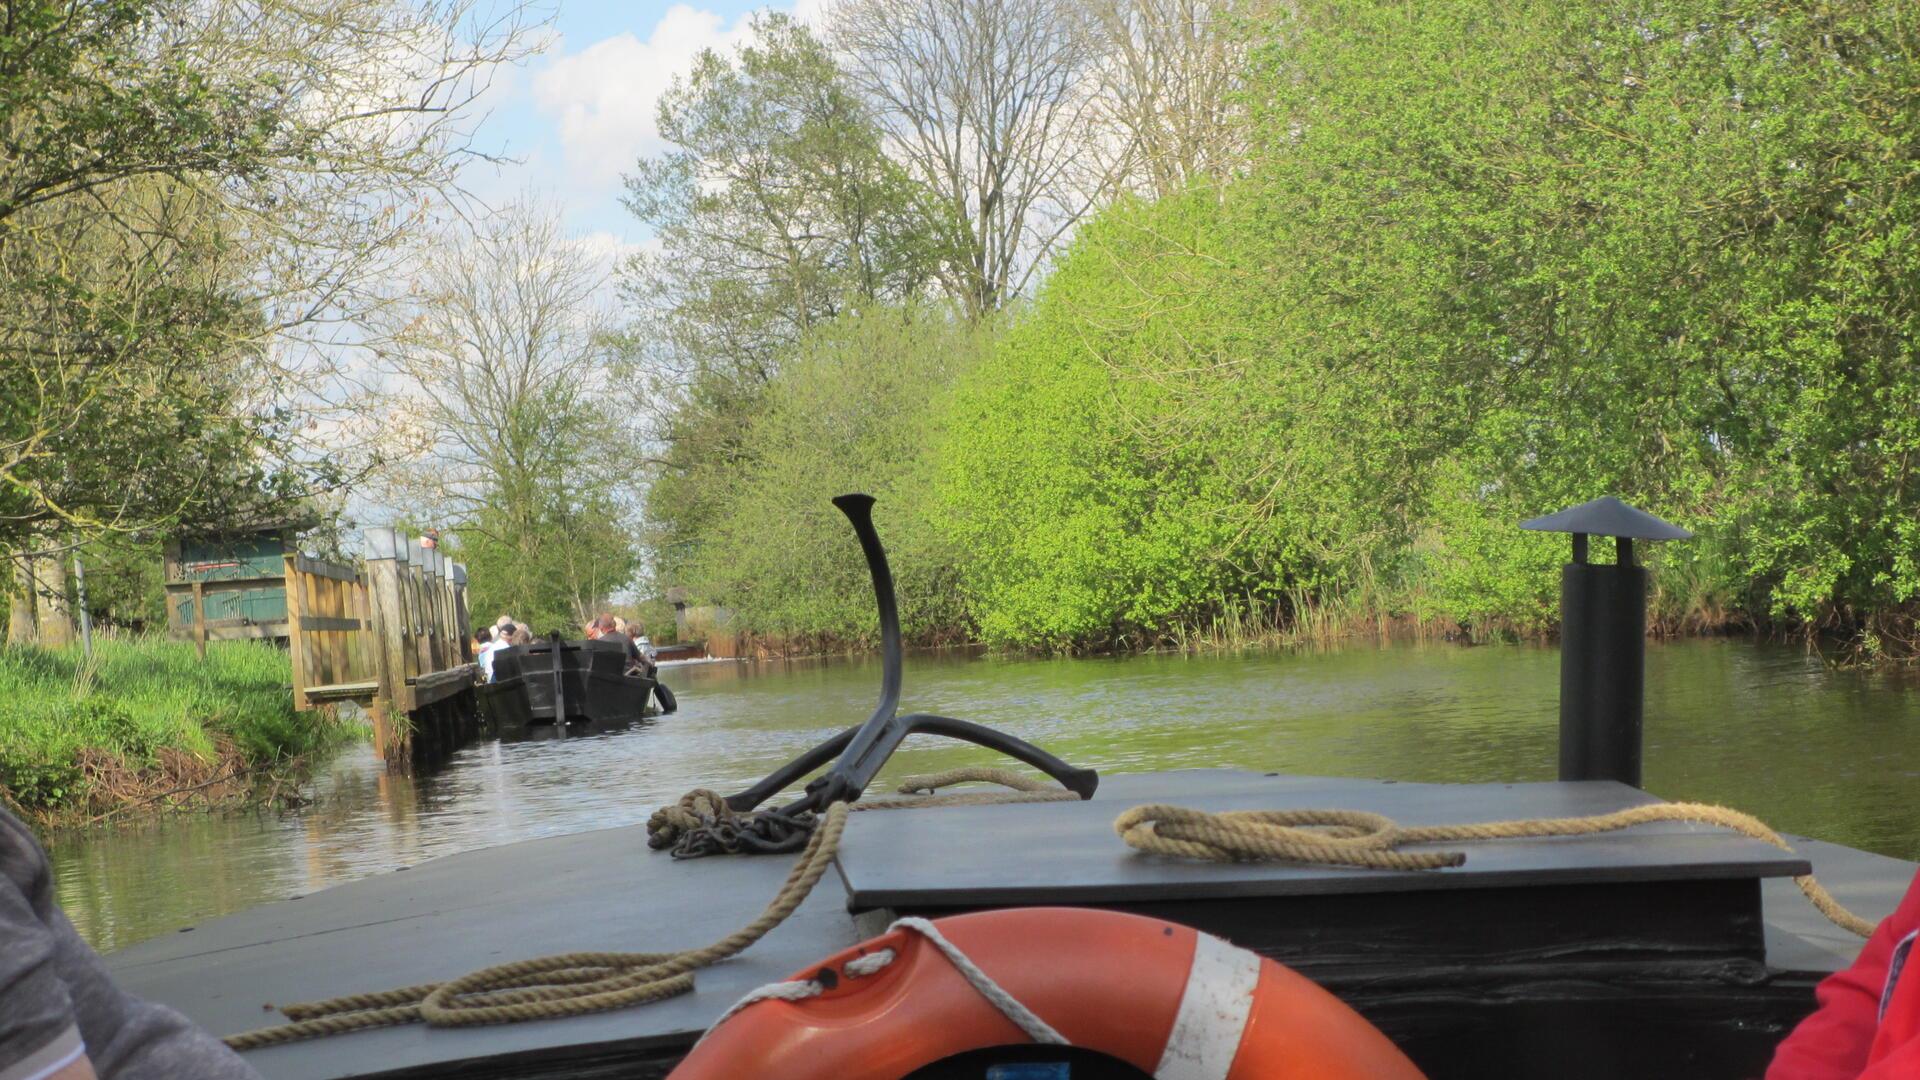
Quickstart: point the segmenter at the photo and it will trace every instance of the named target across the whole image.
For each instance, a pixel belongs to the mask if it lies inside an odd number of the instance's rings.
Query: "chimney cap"
[[[1691,532],[1631,506],[1612,496],[1604,496],[1559,512],[1523,522],[1519,527],[1526,530],[1569,533],[1657,541],[1689,539],[1693,536]]]

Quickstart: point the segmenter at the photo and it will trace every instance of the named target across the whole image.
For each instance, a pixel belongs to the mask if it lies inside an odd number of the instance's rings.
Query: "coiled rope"
[[[1599,815],[1442,826],[1404,827],[1379,814],[1348,810],[1233,811],[1214,813],[1162,804],[1131,807],[1114,821],[1114,828],[1131,848],[1156,854],[1217,861],[1278,861],[1406,870],[1461,866],[1467,857],[1461,851],[1403,852],[1402,845],[1590,835],[1661,821],[1693,822],[1723,827],[1791,852],[1790,844],[1756,817],[1730,808],[1700,803],[1655,803]],[[1865,938],[1876,925],[1848,911],[1809,873],[1793,878],[1802,892],[1820,913],[1842,928]]]
[[[810,830],[805,847],[774,898],[756,919],[720,940],[701,948],[665,953],[575,952],[492,966],[448,982],[418,985],[279,1007],[290,1023],[227,1036],[226,1045],[242,1050],[367,1029],[419,1022],[438,1027],[483,1025],[575,1016],[648,1003],[692,991],[693,972],[740,953],[786,919],[808,896],[835,856],[849,811],[988,803],[1077,800],[1076,794],[1005,769],[967,768],[905,779],[898,791],[905,794],[971,781],[991,782],[1013,789],[1005,792],[967,792],[927,797],[836,803],[805,826]],[[733,812],[712,790],[696,789],[654,814],[648,825],[652,846],[671,847],[685,836],[740,834],[748,830],[752,815]]]
[[[969,780],[996,783],[1013,790],[832,804],[821,816],[798,823],[809,832],[803,851],[774,898],[757,919],[706,947],[667,953],[577,952],[497,965],[454,980],[283,1006],[290,1023],[227,1036],[226,1045],[241,1050],[372,1028],[417,1022],[450,1027],[569,1017],[647,1003],[691,991],[694,972],[745,950],[788,917],[807,897],[834,858],[850,811],[993,803],[1077,800],[1079,796],[1007,769],[958,769],[904,781],[901,793],[926,792]],[[1658,803],[1595,816],[1406,828],[1379,814],[1347,810],[1235,811],[1212,813],[1162,804],[1139,805],[1119,815],[1113,826],[1127,844],[1146,853],[1217,861],[1272,861],[1410,870],[1460,866],[1465,852],[1403,852],[1402,845],[1596,834],[1659,821],[1686,821],[1725,827],[1790,851],[1785,840],[1753,816],[1710,804]],[[697,789],[654,814],[648,825],[652,846],[676,848],[702,836],[723,847],[726,836],[750,832],[754,815],[734,812],[712,791]],[[1833,923],[1864,938],[1875,925],[1846,910],[1809,874],[1794,879],[1814,906]]]

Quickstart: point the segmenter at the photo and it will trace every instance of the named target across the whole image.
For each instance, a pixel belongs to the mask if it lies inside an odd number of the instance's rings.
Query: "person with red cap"
[[[1920,934],[1920,879],[1918,875],[1895,912],[1879,924],[1852,966],[1823,980],[1815,990],[1817,1007],[1777,1048],[1765,1080],[1903,1080],[1920,1077],[1920,972],[1912,954]]]

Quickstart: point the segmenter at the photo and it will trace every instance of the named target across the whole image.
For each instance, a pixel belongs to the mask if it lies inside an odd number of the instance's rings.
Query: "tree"
[[[1249,51],[1254,39],[1253,0],[1082,0],[1084,17],[1095,47],[1095,121],[1105,136],[1094,141],[1117,159],[1111,167],[1120,185],[1153,197],[1172,196],[1201,181],[1221,181],[1242,170],[1247,138],[1243,88]]]
[[[1703,610],[1836,632],[1866,655],[1920,653],[1920,504],[1909,465],[1920,453],[1920,300],[1911,225],[1920,38],[1881,4],[1646,4],[1371,0],[1285,12],[1248,73],[1254,151],[1243,177],[1143,206],[1123,199],[1083,228],[1031,311],[959,388],[941,473],[977,621],[991,640],[1077,647],[1170,638],[1243,601],[1294,618],[1316,604],[1534,630],[1551,623],[1555,545],[1514,529],[1521,519],[1610,492],[1695,528],[1700,538],[1655,554],[1655,610],[1698,601]]]
[[[917,217],[920,194],[881,149],[879,129],[826,50],[805,26],[779,14],[755,16],[753,41],[732,60],[708,49],[685,79],[677,79],[659,104],[660,135],[676,149],[639,163],[627,182],[626,206],[655,232],[660,251],[634,258],[625,283],[642,314],[660,313],[650,327],[666,331],[662,345],[695,362],[725,356],[763,382],[776,369],[779,355],[815,324],[831,319],[851,303],[914,296],[930,275],[928,243]]]
[[[1098,53],[1072,0],[849,0],[832,10],[832,40],[847,57],[849,74],[872,105],[887,133],[886,147],[942,207],[934,222],[944,228],[942,279],[949,293],[977,318],[1022,292],[1054,246],[1110,186],[1114,177],[1103,156],[1092,152],[1100,136],[1091,126],[1094,96],[1087,87]]]
[[[723,511],[702,536],[702,544],[681,565],[681,584],[697,599],[737,611],[741,628],[790,641],[872,641],[876,632],[871,585],[845,522],[829,499],[856,490],[873,494],[898,589],[903,629],[912,640],[935,641],[964,634],[967,619],[957,586],[959,553],[936,528],[931,470],[945,423],[945,388],[974,363],[995,327],[959,318],[944,304],[869,309],[815,327],[783,368],[749,434],[756,459],[736,474],[723,493]]]
[[[77,545],[107,534],[131,536],[232,519],[334,487],[361,465],[327,414],[355,404],[344,345],[363,336],[369,313],[385,302],[392,263],[429,197],[450,195],[467,148],[471,105],[494,66],[524,54],[530,30],[516,4],[484,17],[470,0],[213,0],[113,0],[89,4],[20,0],[0,33],[0,351],[0,549]]]
[[[624,342],[646,369],[661,447],[648,515],[664,529],[655,546],[670,567],[686,541],[713,522],[713,498],[744,459],[746,433],[767,386],[808,331],[845,313],[917,296],[934,275],[938,231],[927,221],[931,208],[920,189],[883,153],[879,126],[831,56],[807,28],[782,15],[757,16],[754,41],[731,59],[708,50],[660,102],[660,131],[675,149],[639,164],[627,183],[627,207],[653,230],[660,249],[629,261],[621,282],[633,319]]]
[[[1911,361],[1920,333],[1915,247],[1906,241],[1920,204],[1909,178],[1920,98],[1920,26],[1871,0],[1818,4],[1684,3],[1363,4],[1301,9],[1258,63],[1254,98],[1263,103],[1257,181],[1277,265],[1314,291],[1274,301],[1310,305],[1320,336],[1402,368],[1408,400],[1453,404],[1434,413],[1459,423],[1455,456],[1479,473],[1458,490],[1491,520],[1508,519],[1612,491],[1695,526],[1697,559],[1739,576],[1736,592],[1755,614],[1843,632],[1868,651],[1916,652],[1915,605],[1920,596],[1920,499],[1908,467],[1920,450],[1920,369]]]
[[[608,313],[597,299],[607,276],[590,255],[567,237],[553,214],[525,198],[477,222],[470,233],[446,237],[424,259],[416,303],[391,335],[390,364],[397,383],[388,422],[408,440],[388,472],[391,488],[458,533],[458,550],[469,565],[472,604],[477,612],[500,608],[545,629],[575,624],[632,581],[637,562],[631,524],[632,484],[639,448],[627,369],[607,341]]]

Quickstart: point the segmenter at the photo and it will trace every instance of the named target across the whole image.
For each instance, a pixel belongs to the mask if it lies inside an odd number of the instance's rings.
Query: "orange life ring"
[[[1307,979],[1278,964],[1191,928],[1156,919],[1091,909],[1027,908],[982,912],[936,920],[928,934],[900,926],[756,993],[721,1020],[670,1076],[670,1080],[739,1080],[755,1076],[794,1080],[897,1080],[926,1066],[972,1050],[1031,1043],[1035,1038],[1016,1021],[1023,1010],[1067,1044],[1111,1056],[1161,1080],[1420,1080],[1423,1075],[1384,1035],[1346,1005]],[[992,990],[1003,990],[1014,1002],[1009,1013],[988,999]],[[960,969],[970,960],[985,977],[986,992]]]

